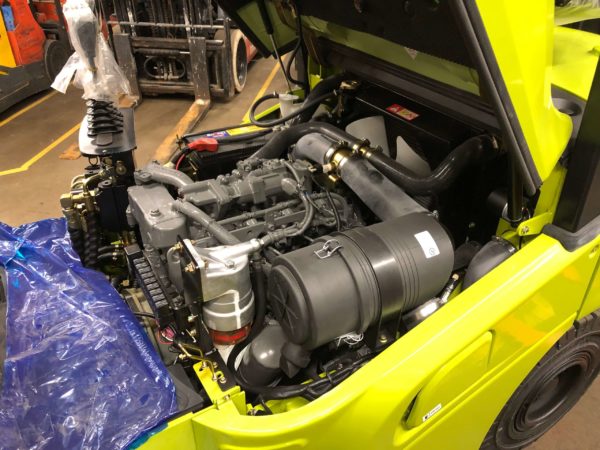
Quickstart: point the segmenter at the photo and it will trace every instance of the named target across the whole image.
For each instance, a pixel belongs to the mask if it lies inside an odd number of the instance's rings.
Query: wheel
[[[44,45],[44,63],[47,75],[50,80],[53,81],[67,61],[71,53],[69,47],[61,41],[55,40],[47,40]]]
[[[243,34],[241,30],[235,29],[231,31],[232,66],[233,76],[235,91],[239,94],[244,88],[246,83],[248,68],[248,64],[246,44]]]
[[[594,380],[600,369],[600,320],[598,311],[575,323],[573,327],[568,331],[540,361],[515,392],[505,406],[490,429],[482,445],[480,450],[497,450],[520,449],[530,444],[539,438],[562,418],[576,403]]]

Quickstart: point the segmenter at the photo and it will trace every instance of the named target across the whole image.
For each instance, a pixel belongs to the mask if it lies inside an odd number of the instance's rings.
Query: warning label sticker
[[[392,104],[386,108],[386,112],[387,111],[400,117],[408,121],[411,121],[419,117],[419,114],[408,109],[400,105],[396,104]]]

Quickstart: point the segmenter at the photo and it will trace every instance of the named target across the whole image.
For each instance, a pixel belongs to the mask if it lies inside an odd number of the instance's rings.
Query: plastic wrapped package
[[[89,99],[117,101],[119,96],[123,94],[131,94],[129,83],[117,64],[113,54],[100,30],[97,19],[92,10],[93,3],[86,0],[67,0],[63,7],[64,16],[68,25],[69,36],[75,52],[69,59],[54,81],[51,87],[60,92],[65,93],[71,81],[84,91],[83,98]]]
[[[14,228],[0,224],[0,263],[7,271],[7,317],[6,356],[0,404],[0,448],[5,449],[122,449],[177,411],[175,389],[167,371],[132,312],[102,274],[83,267],[70,246],[65,220],[51,219]]]

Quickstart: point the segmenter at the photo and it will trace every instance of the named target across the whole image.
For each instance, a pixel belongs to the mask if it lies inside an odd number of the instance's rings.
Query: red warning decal
[[[419,114],[412,111],[400,105],[396,104],[392,104],[386,108],[387,111],[400,117],[408,121],[411,121],[419,117]]]

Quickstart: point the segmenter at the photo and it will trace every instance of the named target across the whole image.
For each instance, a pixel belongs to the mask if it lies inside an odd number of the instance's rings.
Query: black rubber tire
[[[596,311],[575,323],[539,362],[510,398],[486,435],[480,450],[511,450],[520,449],[532,443],[538,439],[561,419],[577,402],[597,376],[600,369],[600,311]]]
[[[55,40],[47,40],[44,45],[44,63],[47,76],[52,83],[67,61],[71,53],[70,48],[63,42]]]
[[[233,79],[236,93],[240,93],[244,89],[247,79],[248,65],[246,45],[243,34],[238,28],[231,31],[231,43],[232,63]]]

